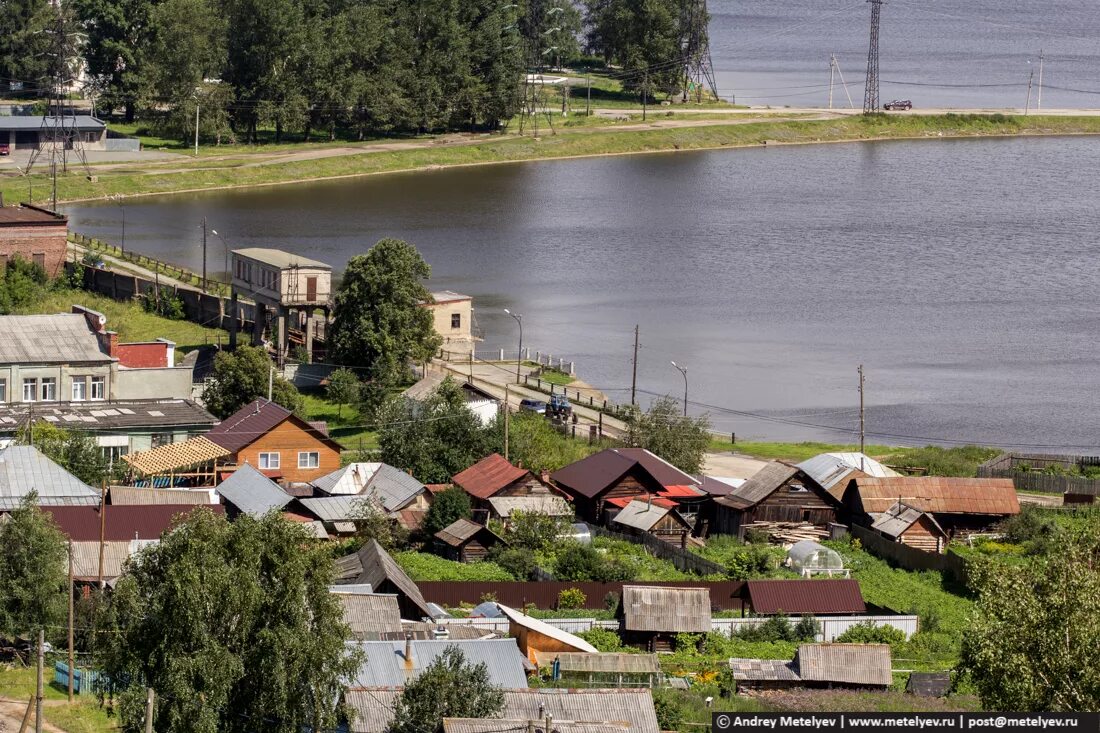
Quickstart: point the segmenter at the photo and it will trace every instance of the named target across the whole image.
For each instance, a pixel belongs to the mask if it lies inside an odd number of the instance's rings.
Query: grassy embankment
[[[868,456],[895,468],[916,469],[927,475],[974,477],[980,464],[998,455],[1001,450],[980,446],[968,446],[945,448],[936,446],[906,447],[879,445],[865,445],[865,451]],[[855,452],[859,450],[859,445],[815,442],[802,442],[798,443],[739,441],[735,444],[723,439],[716,438],[711,440],[709,450],[717,452],[735,452],[763,460],[782,460],[800,462],[824,452]]]
[[[119,730],[115,719],[109,717],[106,710],[100,707],[94,695],[77,695],[72,706],[67,704],[67,692],[49,681],[44,692],[44,722],[57,727],[69,733],[112,733]],[[8,668],[0,667],[0,698],[19,701],[23,706],[35,692],[35,671],[33,667],[18,667]]]
[[[225,161],[218,167],[192,169],[181,163],[156,165],[142,164],[98,171],[95,183],[75,172],[58,178],[59,196],[62,200],[99,199],[112,194],[131,195],[258,185],[421,169],[430,167],[467,165],[558,158],[761,145],[766,140],[784,143],[809,143],[852,140],[1058,134],[1100,134],[1100,117],[1059,117],[990,115],[896,116],[875,115],[823,120],[787,120],[643,130],[587,129],[540,138],[483,136],[471,144],[403,149],[249,166],[247,160]],[[15,176],[0,183],[0,191],[13,200],[24,197],[29,181]],[[46,174],[33,174],[29,182],[44,192],[47,178]]]

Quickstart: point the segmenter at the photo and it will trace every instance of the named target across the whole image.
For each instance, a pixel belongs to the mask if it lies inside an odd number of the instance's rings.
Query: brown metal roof
[[[528,475],[529,471],[515,466],[506,460],[500,454],[494,453],[465,470],[453,476],[452,480],[454,484],[462,488],[472,496],[482,499],[488,499],[504,488]]]
[[[196,510],[205,509],[219,515],[224,515],[224,507],[217,505],[198,507],[194,505],[107,505],[103,521],[104,539],[108,541],[150,540],[159,538],[181,518]],[[59,529],[73,541],[98,541],[100,537],[100,512],[98,506],[43,506],[42,510],[51,514]]]
[[[705,588],[687,588],[627,585],[623,587],[621,602],[624,620],[624,628],[629,631],[642,631],[676,633],[702,633],[711,631],[711,607],[709,590]]]
[[[232,453],[236,452],[257,440],[291,416],[291,412],[277,403],[262,399],[256,399],[233,414],[205,434],[208,439]]]
[[[886,644],[801,644],[795,658],[799,676],[805,681],[863,685],[888,686],[892,683],[892,668],[891,647]]]
[[[67,217],[42,208],[24,203],[18,206],[0,207],[0,227],[55,225],[67,226]]]
[[[896,502],[884,513],[871,515],[874,519],[871,529],[891,538],[897,538],[923,517],[927,517],[931,523],[942,536],[947,537],[946,533],[932,515],[901,502]]]
[[[601,451],[556,471],[551,476],[554,482],[586,498],[594,498],[611,486],[632,469],[638,467],[662,487],[673,486],[693,486],[699,484],[693,477],[681,471],[649,451],[638,448],[619,448]]]
[[[936,514],[1014,515],[1019,513],[1020,507],[1012,479],[959,478],[945,477],[890,477],[886,478],[857,478],[852,483],[863,511],[868,513],[885,512],[898,501],[920,510]]]
[[[744,585],[752,611],[758,614],[837,614],[866,613],[866,607],[857,581],[852,579],[804,580],[749,580]]]

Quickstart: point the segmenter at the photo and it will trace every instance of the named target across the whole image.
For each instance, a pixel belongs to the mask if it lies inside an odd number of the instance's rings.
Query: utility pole
[[[202,241],[202,276],[203,280],[202,287],[204,293],[207,292],[207,217],[204,215],[202,226],[203,230]],[[197,153],[197,141],[196,143],[196,155]]]
[[[74,580],[73,557],[73,543],[71,539],[68,543],[68,551],[69,569],[68,578],[69,582],[68,605],[68,700],[70,704],[74,701],[74,679],[75,675],[74,664]]]
[[[636,388],[637,368],[639,341],[639,326],[636,324],[634,332],[634,345],[632,367],[631,405],[636,405]]]
[[[35,704],[35,733],[42,733],[43,729],[43,717],[42,713],[44,685],[44,630],[40,629],[38,637],[37,662],[37,678]]]
[[[586,117],[591,116],[591,72],[589,71],[586,75],[587,89],[586,112]]]
[[[643,121],[646,121],[648,89],[648,65],[644,71],[644,78],[642,95],[643,117]]]
[[[1037,110],[1041,112],[1041,103],[1043,80],[1043,76],[1044,58],[1043,49],[1040,50],[1039,65],[1038,91],[1037,104]]]
[[[505,394],[503,406],[504,414],[504,457],[507,462],[509,458],[509,386],[506,382],[505,387]]]
[[[1025,109],[1024,114],[1028,115],[1030,107],[1030,103],[1032,91],[1032,85],[1034,74],[1034,69],[1031,69],[1029,73],[1029,78],[1027,90],[1027,99],[1025,105]]]
[[[879,93],[880,89],[879,76],[879,32],[881,8],[884,0],[867,0],[872,6],[870,34],[865,89],[864,114],[872,114],[879,112]]]
[[[106,478],[101,481],[101,502],[99,507],[100,517],[99,549],[98,560],[98,584],[101,591],[104,587],[104,562],[105,540],[105,520]]]
[[[864,389],[865,379],[863,367],[861,363],[857,369],[859,380],[859,398],[860,402],[859,409],[860,454],[860,471],[864,470],[865,429],[865,420]]]
[[[564,117],[568,115],[570,91],[570,87],[568,80],[563,84],[562,105],[562,116]]]
[[[835,55],[831,54],[830,56],[829,69],[829,85],[828,106],[829,110],[833,109],[833,98],[834,74],[836,63]]]
[[[196,158],[199,154],[199,125],[200,105],[196,102],[195,129],[194,149]]]
[[[146,709],[145,714],[145,733],[153,733],[153,718],[155,695],[154,691],[152,687],[148,687],[147,690]]]
[[[52,161],[51,164],[52,192],[52,202],[51,211],[56,212],[58,200],[57,191],[57,168],[56,161]]]
[[[267,397],[268,403],[272,403],[273,392],[273,388],[274,366],[269,366],[269,371],[268,388]]]

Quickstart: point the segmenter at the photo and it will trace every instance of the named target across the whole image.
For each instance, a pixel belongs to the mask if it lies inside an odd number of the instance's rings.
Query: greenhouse
[[[788,560],[791,568],[804,577],[820,574],[848,576],[848,572],[844,568],[843,560],[838,553],[814,541],[804,540],[794,544],[788,552]]]

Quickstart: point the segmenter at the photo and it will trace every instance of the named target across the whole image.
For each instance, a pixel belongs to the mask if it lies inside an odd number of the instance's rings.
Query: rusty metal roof
[[[452,480],[454,484],[462,488],[472,496],[482,499],[488,499],[504,488],[528,475],[530,471],[515,466],[506,460],[500,454],[494,453],[465,470],[453,476]]]
[[[871,515],[874,519],[871,529],[891,538],[897,538],[923,517],[927,517],[935,528],[942,536],[946,537],[946,533],[932,515],[902,502],[896,502],[884,513]]]
[[[676,633],[700,633],[711,631],[711,608],[709,588],[690,588],[626,585],[622,591],[621,605],[624,618],[624,628],[629,631],[642,631]]]
[[[886,644],[801,644],[798,649],[795,660],[800,678],[805,681],[863,685],[888,686],[892,683],[892,668],[891,647]]]
[[[885,512],[898,501],[920,510],[937,514],[1015,515],[1019,513],[1020,507],[1012,479],[959,478],[947,477],[888,477],[884,478],[858,478],[853,481],[854,489],[864,513]]]
[[[858,581],[851,579],[802,579],[796,580],[751,580],[746,582],[745,589],[753,612],[766,615],[782,613],[787,614],[838,614],[865,613],[867,609],[861,594]]]

